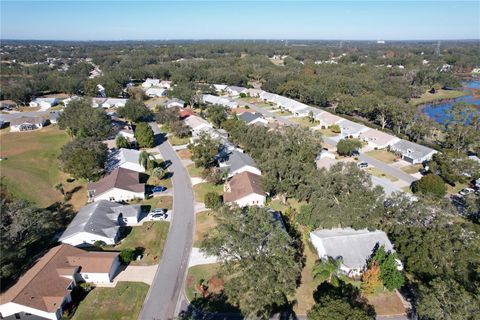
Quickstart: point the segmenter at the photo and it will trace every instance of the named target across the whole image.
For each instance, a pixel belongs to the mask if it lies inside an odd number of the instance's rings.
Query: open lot
[[[315,121],[312,122],[308,117],[297,117],[290,119],[290,120],[302,126],[309,128],[317,126],[319,123]]]
[[[214,217],[212,213],[209,211],[205,211],[196,214],[196,222],[194,240],[193,247],[200,247],[201,242],[204,236],[204,235],[208,234],[209,230],[210,230],[216,226],[216,222]]]
[[[75,190],[72,196],[72,203],[77,210],[86,200],[86,191],[81,192],[83,182],[79,181],[72,183],[66,183],[67,176],[61,173],[57,159],[60,153],[61,147],[70,140],[65,132],[60,130],[55,126],[48,126],[41,130],[30,132],[23,132],[19,133],[2,131],[0,136],[1,146],[1,156],[8,159],[1,161],[1,174],[8,189],[14,196],[31,201],[40,206],[48,206],[57,201],[61,201],[63,197],[59,191],[54,186],[58,183],[63,183],[65,191],[69,192]]]
[[[196,201],[200,202],[204,202],[205,195],[210,192],[215,192],[220,195],[223,195],[223,185],[214,185],[210,183],[202,183],[198,184],[193,187]]]
[[[147,265],[158,264],[163,252],[163,250],[169,228],[169,222],[161,221],[156,222],[146,222],[141,226],[137,226],[125,229],[130,229],[128,234],[120,243],[115,246],[109,247],[111,249],[117,251],[128,248],[130,249],[143,248],[143,258],[140,260],[131,262],[132,265]]]
[[[72,319],[73,320],[89,320],[93,319],[100,320],[118,320],[137,319],[149,288],[147,284],[143,283],[125,282],[120,282],[113,288],[94,288],[79,305]]]
[[[373,305],[378,316],[387,316],[400,315],[405,314],[405,308],[401,300],[395,292],[384,291],[384,292],[374,295],[370,295],[366,297],[369,303]]]
[[[366,153],[366,154],[376,159],[386,163],[389,164],[394,163],[397,158],[397,156],[393,153],[386,150],[373,150]]]

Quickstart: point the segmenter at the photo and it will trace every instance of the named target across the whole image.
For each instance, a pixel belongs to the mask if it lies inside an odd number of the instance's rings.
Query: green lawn
[[[423,165],[421,164],[416,164],[414,165],[410,165],[403,167],[399,168],[403,171],[408,174],[414,174],[418,173],[423,169]]]
[[[205,235],[213,228],[216,226],[216,222],[214,217],[212,213],[210,211],[207,211],[196,214],[196,220],[194,240],[193,247],[195,247],[199,248],[202,240],[204,236]]]
[[[381,178],[386,178],[393,182],[398,181],[398,178],[386,173],[383,171],[375,167],[369,167],[364,170],[374,176]]]
[[[132,227],[130,232],[118,245],[106,248],[106,250],[111,249],[117,251],[127,248],[133,249],[140,248],[144,248],[144,251],[142,260],[131,262],[132,265],[147,265],[158,264],[163,252],[164,243],[165,243],[169,228],[169,222],[163,221],[158,221],[154,222],[146,222],[141,226]]]
[[[447,192],[450,194],[457,194],[463,189],[469,186],[468,185],[467,183],[456,183],[456,185],[454,186],[450,186],[452,185],[447,184]]]
[[[309,118],[307,117],[297,117],[290,119],[290,120],[302,126],[309,128],[319,125],[320,124],[316,121],[311,122]]]
[[[167,137],[169,141],[172,146],[178,146],[188,144],[190,141],[190,137],[181,138],[174,135],[171,135]]]
[[[208,264],[206,265],[195,266],[188,269],[187,278],[185,289],[185,292],[189,300],[192,301],[198,294],[196,287],[202,279],[206,281],[210,280],[211,278],[215,276],[219,267],[219,264]]]
[[[446,90],[440,89],[434,94],[432,94],[428,92],[426,92],[419,98],[417,98],[411,99],[410,103],[414,105],[418,105],[436,101],[436,100],[451,99],[460,97],[469,94],[463,91],[453,90]]]
[[[194,165],[196,164],[191,164],[187,166],[187,170],[191,178],[192,177],[201,177],[202,173],[204,169],[203,168],[199,168]]]
[[[393,153],[386,150],[373,150],[366,153],[366,154],[376,159],[388,164],[395,162],[395,161],[397,158],[397,156]]]
[[[149,288],[148,284],[129,282],[119,282],[115,288],[94,288],[79,305],[72,319],[73,320],[118,320],[137,319]]]
[[[223,195],[223,185],[214,185],[210,183],[202,183],[198,184],[193,187],[196,201],[200,202],[204,202],[204,198],[207,193],[211,192],[215,192],[219,194],[219,195]]]
[[[161,208],[172,209],[173,201],[173,197],[171,196],[158,196],[156,197],[152,197],[148,199],[145,199],[136,201],[132,201],[132,203],[136,204],[140,204],[146,206],[150,206],[150,210],[152,210],[156,208]]]
[[[293,198],[291,198],[287,200],[287,204],[285,204],[280,200],[276,199],[269,202],[268,207],[269,207],[277,211],[284,212],[289,208],[287,207],[291,207],[294,209],[298,212],[299,211],[301,206],[307,203],[303,202],[300,202]]]
[[[331,129],[327,128],[325,129],[321,129],[317,131],[320,132],[323,136],[328,137],[333,137],[339,135],[339,133],[334,133],[336,132],[331,131]]]
[[[278,115],[285,116],[292,115],[292,113],[286,110],[283,110],[277,109],[272,111],[273,114]]]
[[[49,126],[38,131],[28,132],[2,132],[0,136],[1,148],[1,157],[8,158],[1,161],[1,174],[8,189],[14,196],[31,201],[41,206],[48,206],[57,201],[62,201],[62,196],[59,191],[55,190],[54,186],[63,180],[64,176],[60,173],[58,158],[61,147],[69,141],[68,135],[54,126]]]

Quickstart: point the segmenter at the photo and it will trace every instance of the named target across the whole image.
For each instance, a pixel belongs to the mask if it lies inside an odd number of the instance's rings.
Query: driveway
[[[152,284],[147,295],[138,319],[153,320],[162,320],[173,319],[176,315],[178,310],[177,305],[184,305],[184,300],[183,291],[190,254],[193,242],[194,226],[194,200],[193,191],[189,176],[172,146],[162,136],[156,123],[149,123],[159,142],[158,149],[164,159],[171,162],[169,169],[173,174],[172,178],[174,194],[173,207],[175,214],[173,215],[163,254]]]

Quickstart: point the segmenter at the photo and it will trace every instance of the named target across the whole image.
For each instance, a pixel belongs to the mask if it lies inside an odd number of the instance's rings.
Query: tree
[[[333,133],[337,133],[337,134],[341,133],[341,129],[339,125],[335,124],[334,124],[329,127],[330,129]]]
[[[178,137],[180,138],[184,138],[189,136],[190,134],[190,128],[187,126],[181,121],[178,120],[171,123],[170,128],[173,134]]]
[[[68,128],[73,135],[78,138],[83,138],[92,137],[98,140],[105,139],[109,137],[112,131],[111,122],[109,117],[102,109],[96,108],[92,108],[91,103],[88,99],[80,99],[72,101],[68,104],[63,113],[60,114],[58,121],[59,129],[66,129]]]
[[[472,105],[468,105],[465,103],[458,103],[451,108],[447,114],[445,126],[447,134],[445,141],[447,147],[456,150],[457,154],[461,152],[465,152],[472,148],[480,144],[480,136],[478,133],[480,129],[480,117],[476,108]]]
[[[225,180],[227,176],[226,171],[220,169],[220,168],[215,167],[211,167],[204,170],[203,170],[202,174],[202,178],[206,180],[208,182],[217,185],[221,184]]]
[[[337,147],[337,152],[339,155],[346,156],[352,156],[354,152],[358,150],[362,145],[361,141],[357,139],[342,139],[338,142]]]
[[[61,167],[64,172],[69,173],[76,178],[86,179],[91,181],[99,178],[103,172],[108,152],[107,146],[103,143],[92,138],[76,139],[68,143],[62,147],[59,159],[61,163]]]
[[[444,197],[447,191],[447,188],[441,177],[431,173],[424,176],[419,180],[415,181],[412,185],[412,191],[415,193],[420,193],[426,195],[430,195],[435,197],[440,198]]]
[[[131,249],[127,248],[123,249],[122,249],[120,253],[120,260],[122,264],[127,265],[131,262],[135,260],[135,251]]]
[[[161,167],[157,167],[153,169],[153,174],[156,178],[161,180],[162,179],[166,176],[167,172],[167,170]]]
[[[335,259],[329,256],[327,260],[317,261],[313,269],[313,275],[315,280],[318,283],[326,282],[334,286],[338,286],[340,282],[345,279],[345,276],[340,269],[340,266],[343,260],[339,259]]]
[[[117,108],[117,112],[118,116],[125,118],[132,122],[146,122],[152,120],[153,114],[151,110],[146,107],[142,101],[129,99],[124,107]]]
[[[386,290],[392,291],[401,287],[402,287],[405,281],[403,274],[398,270],[398,266],[394,256],[391,252],[386,252],[383,245],[377,249],[370,262],[371,265],[374,262],[378,263],[380,270],[380,277],[383,282],[383,285],[388,289]]]
[[[127,149],[131,147],[130,144],[130,143],[127,138],[121,135],[118,135],[115,140],[117,149],[123,148],[127,148]]]
[[[220,273],[225,281],[225,292],[228,298],[228,302],[239,307],[243,315],[249,318],[264,318],[268,316],[274,307],[286,305],[288,301],[288,297],[294,294],[297,281],[300,275],[301,265],[299,261],[301,257],[297,251],[297,243],[282,227],[267,208],[252,207],[248,208],[231,207],[223,206],[214,212],[218,224],[207,236],[203,241],[201,250],[210,255],[218,256],[222,263],[220,267]]]
[[[149,171],[153,169],[154,167],[154,161],[152,160],[152,156],[146,151],[141,151],[139,155],[139,164],[145,168],[145,170]]]
[[[206,194],[204,200],[206,208],[213,209],[215,209],[219,207],[222,203],[222,198],[218,193],[214,192],[209,192],[207,193]]]
[[[210,121],[218,128],[221,127],[222,123],[227,119],[227,114],[224,106],[218,105],[209,105],[207,108],[207,116]]]
[[[218,152],[220,144],[217,139],[213,139],[206,133],[201,133],[188,147],[192,154],[192,160],[198,168],[199,167],[208,168],[214,165],[216,156]]]
[[[366,294],[371,294],[375,293],[378,288],[382,287],[382,282],[380,278],[380,269],[378,263],[375,261],[373,261],[368,269],[363,273],[362,277],[361,290]]]
[[[136,125],[135,132],[135,137],[140,147],[145,148],[151,148],[155,146],[155,140],[154,133],[150,126],[146,123],[145,122],[141,122]]]
[[[179,120],[179,109],[176,107],[171,108],[167,108],[164,106],[160,106],[160,105],[156,107],[156,120],[158,123],[170,125]]]

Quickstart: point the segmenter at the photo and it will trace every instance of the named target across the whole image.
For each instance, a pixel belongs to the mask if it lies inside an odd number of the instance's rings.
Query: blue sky
[[[373,40],[378,39],[395,40],[442,39],[480,39],[480,1],[349,1],[154,1],[41,1],[1,0],[1,39],[95,40],[180,39],[318,39]]]

